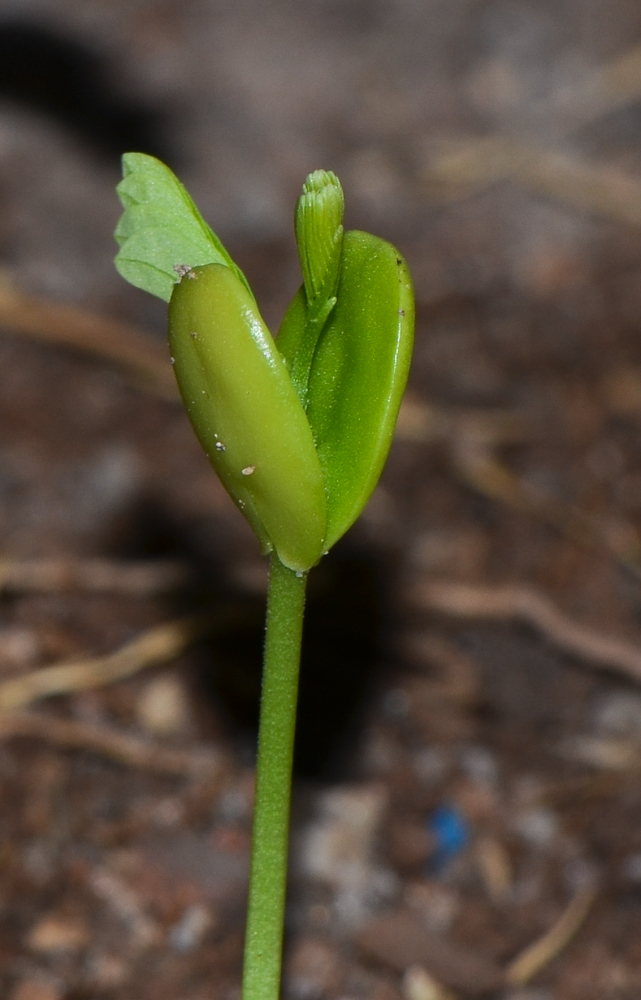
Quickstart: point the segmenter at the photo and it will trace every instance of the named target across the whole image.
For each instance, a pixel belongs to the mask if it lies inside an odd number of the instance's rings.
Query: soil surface
[[[203,0],[23,0],[0,13],[0,581],[0,996],[20,1000],[237,1000],[240,986],[266,569],[251,533],[210,471],[178,402],[109,358],[111,340],[99,324],[90,352],[52,342],[57,310],[66,305],[146,331],[150,368],[163,339],[164,306],[122,283],[112,266],[119,154],[133,148],[162,155],[177,171],[246,274],[273,329],[300,281],[290,218],[303,177],[318,166],[337,171],[346,189],[348,227],[372,230],[399,245],[414,275],[418,310],[415,361],[390,460],[362,519],[311,575],[299,715],[284,989],[285,1000],[633,1000],[641,995],[641,151],[641,9],[637,4],[367,0],[208,3]],[[159,655],[114,682],[112,659],[66,675],[55,692],[16,701],[40,668],[107,657],[167,622]],[[8,287],[44,304],[34,330],[9,311]],[[186,615],[208,620],[191,640],[180,639]],[[73,337],[77,315],[61,324]]]

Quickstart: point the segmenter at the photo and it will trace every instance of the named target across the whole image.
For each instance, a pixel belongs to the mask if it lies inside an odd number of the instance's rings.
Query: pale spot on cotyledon
[[[179,279],[186,277],[190,279],[196,279],[197,276],[193,270],[190,265],[184,264],[178,264],[173,266],[174,272],[178,275]]]

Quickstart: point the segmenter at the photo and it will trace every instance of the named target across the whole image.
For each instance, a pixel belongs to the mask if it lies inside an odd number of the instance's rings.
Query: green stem
[[[286,889],[292,765],[306,577],[286,568],[274,553],[271,560],[257,765],[248,917],[246,935],[242,999],[247,1000],[278,1000],[280,988],[283,931]]]

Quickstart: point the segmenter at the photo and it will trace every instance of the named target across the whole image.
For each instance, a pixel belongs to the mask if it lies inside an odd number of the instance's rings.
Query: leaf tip
[[[344,196],[341,183],[332,171],[316,170],[308,175],[297,203],[295,215],[295,229],[307,297],[310,303],[322,302],[332,296],[336,290],[343,233]]]

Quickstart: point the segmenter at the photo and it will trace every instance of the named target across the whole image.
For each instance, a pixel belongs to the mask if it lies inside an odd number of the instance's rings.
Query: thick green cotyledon
[[[244,285],[229,268],[216,263],[189,270],[174,289],[169,306],[169,342],[180,392],[196,434],[226,489],[257,532],[266,550],[274,549],[285,566],[300,571],[307,570],[318,561],[323,551],[326,528],[326,505],[323,475],[308,420],[288,374],[286,366]]]
[[[323,470],[327,500],[326,550],[335,544],[361,513],[377,482],[388,453],[408,373],[413,340],[414,310],[412,287],[406,264],[392,245],[370,234],[351,230],[343,239],[336,303],[319,338],[311,365],[307,390],[307,414]],[[301,289],[289,308],[276,342],[288,365],[294,366],[306,312],[305,289]]]

